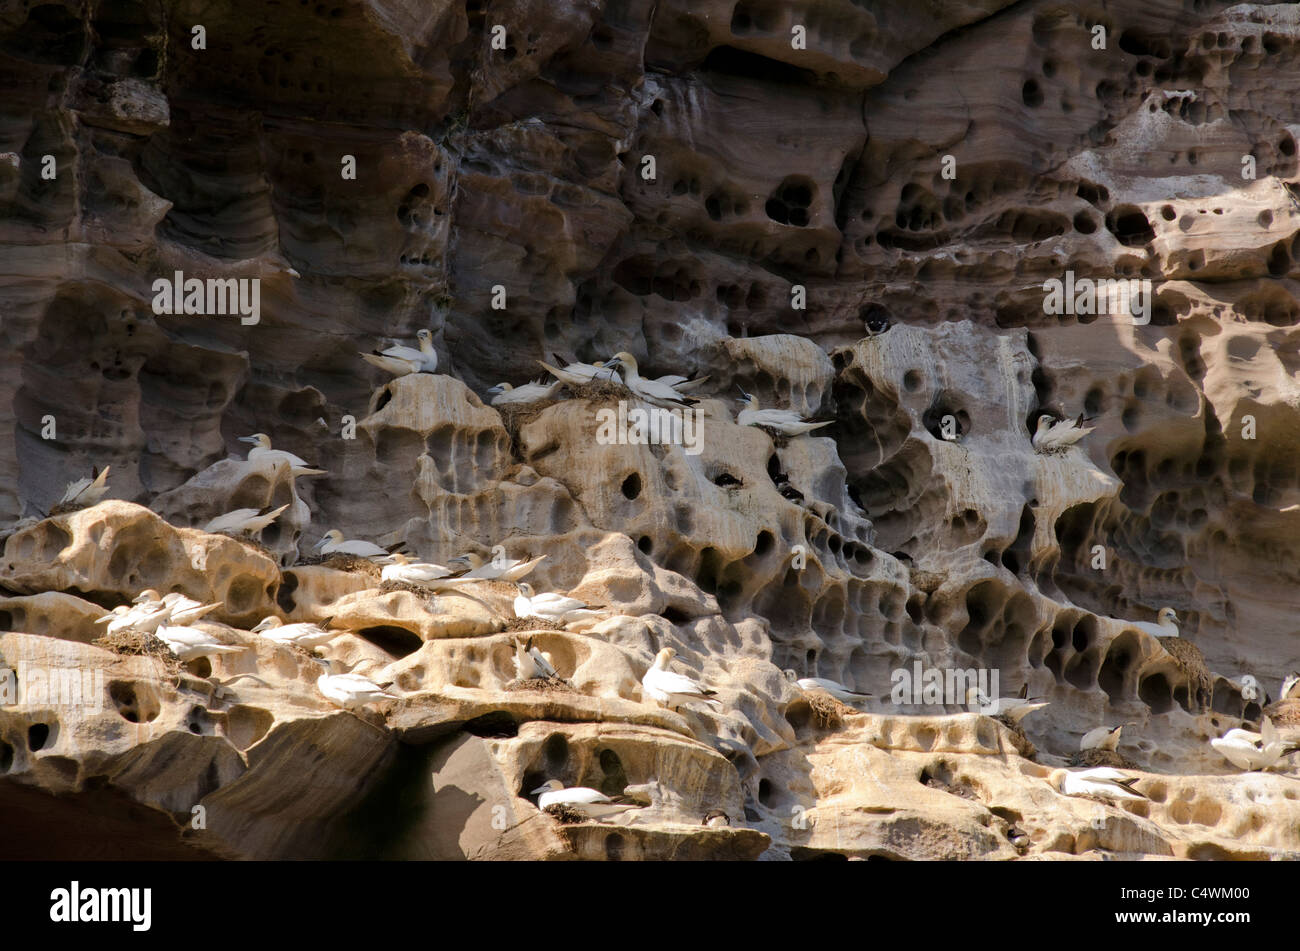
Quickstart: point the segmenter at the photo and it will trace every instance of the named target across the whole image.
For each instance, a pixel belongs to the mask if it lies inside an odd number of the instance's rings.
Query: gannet
[[[213,635],[193,627],[166,624],[158,627],[155,633],[183,663],[205,656],[245,651],[245,647],[229,645],[215,639]]]
[[[530,637],[526,643],[519,639],[515,639],[515,656],[514,661],[517,679],[521,680],[559,678],[559,675],[549,656],[533,646],[533,641]]]
[[[518,582],[519,595],[515,598],[513,606],[516,618],[535,616],[563,624],[576,620],[601,616],[601,612],[590,608],[583,602],[577,599],[554,593],[546,593],[536,594],[531,586],[525,582]]]
[[[1173,608],[1165,606],[1159,610],[1156,623],[1137,621],[1124,621],[1125,624],[1156,637],[1180,637],[1178,618]]]
[[[1293,671],[1284,678],[1280,693],[1279,700],[1300,700],[1300,672]]]
[[[331,673],[332,669],[331,662],[327,659],[312,657],[314,661],[327,669],[317,680],[317,687],[324,696],[342,707],[349,710],[386,699],[398,699],[396,696],[385,691],[383,686],[360,675],[349,673],[335,675]]]
[[[112,635],[126,631],[134,631],[140,633],[152,633],[169,619],[171,608],[159,601],[127,606],[117,606],[112,612],[97,619],[96,623],[109,622],[105,634]]]
[[[1049,705],[1049,701],[1028,697],[990,699],[976,686],[970,686],[967,691],[967,705],[978,705],[984,714],[990,716],[1001,716],[1018,725],[1026,716]],[[1022,695],[1028,692],[1022,688]]]
[[[668,665],[676,653],[675,649],[667,647],[659,651],[654,662],[642,678],[643,694],[650,699],[671,707],[694,701],[702,701],[721,708],[721,702],[713,698],[716,691],[701,684],[690,677],[667,670]]]
[[[247,457],[248,463],[275,468],[282,464],[288,464],[292,476],[325,475],[325,470],[316,468],[296,455],[287,451],[271,449],[271,438],[263,433],[257,433],[250,436],[239,437],[239,441],[253,444],[254,448],[249,450]]]
[[[1087,732],[1082,736],[1079,747],[1080,751],[1095,750],[1103,750],[1116,751],[1119,743],[1121,731],[1126,724],[1122,724],[1114,728],[1102,726],[1093,729]]]
[[[106,466],[101,472],[92,467],[93,478],[82,478],[68,484],[64,494],[56,505],[61,507],[76,508],[86,507],[96,504],[108,491],[107,479],[111,466]]]
[[[209,521],[201,530],[210,533],[250,534],[259,533],[264,529],[289,507],[289,502],[264,514],[259,514],[259,508],[243,508],[234,510]]]
[[[709,379],[709,375],[692,379],[682,375],[672,374],[658,377],[654,382],[665,385],[670,386],[680,393],[689,391],[697,388]]]
[[[639,375],[637,362],[634,356],[624,350],[611,357],[610,364],[618,363],[623,368],[624,384],[633,394],[656,406],[668,408],[692,406],[700,401],[684,395],[672,386],[664,384],[656,380],[643,378]]]
[[[315,547],[325,555],[334,554],[349,554],[369,559],[380,558],[387,558],[391,555],[387,550],[370,542],[361,540],[346,540],[340,531],[332,529],[327,531]]]
[[[209,604],[203,604],[177,592],[171,592],[161,598],[161,602],[169,608],[168,624],[185,625],[197,620],[221,606],[224,602],[216,602]],[[157,593],[151,589],[147,589],[136,598],[137,603],[145,603],[158,600]]]
[[[702,821],[702,825],[715,828],[728,827],[731,823],[725,811],[714,809],[706,813]]]
[[[268,616],[251,629],[251,632],[260,634],[267,639],[286,646],[295,646],[310,650],[326,644],[345,631],[337,629],[332,629],[307,622],[284,624],[277,616]]]
[[[1032,446],[1038,453],[1047,453],[1064,450],[1078,442],[1094,430],[1094,427],[1084,427],[1082,413],[1077,420],[1063,420],[1055,423],[1050,415],[1044,414],[1039,416],[1036,426],[1036,430],[1031,439]]]
[[[433,334],[428,328],[417,331],[418,349],[400,345],[393,346],[381,351],[360,354],[367,362],[396,376],[402,376],[413,373],[435,373],[438,363],[437,354],[432,342]]]
[[[1053,788],[1067,796],[1089,796],[1133,800],[1144,800],[1148,798],[1130,787],[1141,777],[1131,777],[1119,770],[1111,767],[1097,767],[1076,771],[1058,769],[1051,772],[1047,781]]]
[[[392,563],[385,566],[381,572],[381,580],[418,585],[446,578],[453,574],[453,570],[440,565],[413,561],[401,553],[391,554]]]
[[[743,399],[739,400],[747,406],[737,416],[738,425],[768,428],[788,436],[798,436],[828,425],[834,421],[807,421],[799,414],[791,410],[771,409],[760,409],[757,397],[746,393],[742,390]]]
[[[1275,725],[1281,726],[1290,736],[1300,724],[1300,673],[1292,672],[1283,681],[1279,699],[1267,704],[1262,711],[1263,716],[1271,718]]]
[[[571,363],[561,369],[538,359],[537,362],[559,381],[572,386],[581,386],[597,380],[607,380],[618,383],[623,382],[616,369],[602,361],[591,364],[579,362]]]
[[[506,381],[489,388],[487,392],[493,395],[489,405],[493,406],[526,404],[552,398],[563,383],[558,380],[550,384],[539,382],[531,382],[516,388]]]
[[[469,570],[457,577],[461,579],[472,580],[501,580],[509,582],[515,582],[531,573],[548,556],[544,554],[529,561],[518,559],[506,559],[499,564],[486,560],[475,552],[470,552],[451,560],[469,565]]]
[[[1242,729],[1230,729],[1223,737],[1210,740],[1210,745],[1234,765],[1243,770],[1254,771],[1270,768],[1286,756],[1300,750],[1300,746],[1289,743],[1279,735],[1271,718],[1264,717],[1260,734]]]
[[[539,787],[531,791],[530,795],[539,795],[538,808],[544,811],[550,806],[561,805],[592,819],[598,820],[641,807],[634,803],[620,803],[596,790],[585,787],[575,787],[567,788],[558,780],[548,780]]]
[[[843,702],[848,703],[869,699],[871,694],[854,691],[835,681],[818,677],[799,678],[794,670],[788,669],[783,672],[786,679],[804,691],[822,691]]]

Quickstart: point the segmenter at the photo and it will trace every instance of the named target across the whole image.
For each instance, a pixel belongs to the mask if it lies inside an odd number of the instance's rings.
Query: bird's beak
[[[261,632],[267,629],[268,625],[268,621],[264,620],[265,621],[260,622],[254,627],[250,629],[253,633]]]
[[[313,550],[319,550],[323,548],[325,544],[329,541],[328,537],[322,537],[322,539],[314,546]]]
[[[254,444],[260,442],[255,437],[251,436],[246,436],[244,437],[238,437],[238,441]]]
[[[490,394],[496,395],[501,393],[502,389],[500,385],[495,385],[489,388],[485,391]]]
[[[548,791],[547,786],[543,786],[538,788],[531,791],[529,795],[538,795]]]

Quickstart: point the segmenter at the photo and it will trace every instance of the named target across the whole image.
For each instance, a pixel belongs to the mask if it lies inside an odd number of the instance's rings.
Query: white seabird
[[[692,379],[682,375],[672,374],[658,377],[653,382],[669,386],[680,393],[688,392],[697,388],[709,379],[709,375]]]
[[[251,629],[252,633],[260,634],[267,639],[284,646],[295,646],[310,650],[324,645],[345,631],[338,629],[332,629],[308,622],[286,624],[275,616],[268,616]]]
[[[222,601],[206,604],[193,600],[178,592],[171,592],[161,598],[161,602],[169,608],[168,624],[184,625],[195,621],[222,606]],[[134,600],[138,603],[147,603],[158,600],[157,592],[147,588]]]
[[[240,646],[228,645],[216,639],[213,635],[193,627],[166,624],[158,627],[155,633],[181,661],[186,662],[205,656],[220,654],[242,652],[248,648]]]
[[[1155,637],[1179,637],[1180,633],[1177,615],[1173,608],[1166,606],[1159,610],[1156,623],[1140,621],[1124,621],[1126,625],[1149,634]]]
[[[737,416],[737,425],[761,427],[773,430],[787,436],[799,436],[828,425],[834,421],[808,421],[792,410],[772,409],[760,409],[757,397],[746,393],[742,390],[743,399],[739,400],[747,406]]]
[[[317,679],[317,687],[324,696],[345,709],[349,710],[386,699],[399,699],[386,691],[383,686],[360,675],[349,673],[334,675],[332,671],[332,665],[328,659],[311,658],[317,663],[325,667],[327,671]]]
[[[559,678],[558,672],[549,656],[534,646],[532,638],[528,638],[526,644],[520,639],[515,639],[515,656],[514,661],[517,679],[522,680]]]
[[[825,692],[836,699],[846,703],[852,703],[865,700],[870,698],[870,694],[854,691],[835,681],[829,679],[816,677],[798,678],[796,672],[791,669],[787,669],[783,672],[786,679],[805,692],[818,691]]]
[[[990,716],[1001,716],[1018,725],[1026,716],[1049,705],[1050,701],[1045,701],[1038,698],[1019,697],[990,699],[976,686],[970,686],[967,691],[967,705],[978,705],[984,714]],[[1022,694],[1027,692],[1022,688]]]
[[[598,791],[587,787],[574,787],[566,788],[560,780],[550,779],[529,794],[539,796],[538,809],[545,811],[549,806],[562,805],[589,818],[599,820],[641,807],[633,803],[620,803]]]
[[[112,612],[97,619],[95,623],[109,622],[105,633],[111,635],[127,631],[142,633],[152,633],[169,619],[171,608],[159,601],[130,605],[117,606]]]
[[[1283,758],[1300,749],[1281,737],[1271,719],[1264,717],[1260,734],[1242,729],[1230,729],[1223,737],[1210,740],[1210,745],[1234,765],[1243,770],[1252,771],[1267,769],[1273,766]]]
[[[258,534],[269,525],[292,504],[287,503],[264,514],[255,508],[240,508],[216,517],[208,522],[202,529],[206,533]]]
[[[643,378],[639,375],[637,362],[634,356],[624,350],[611,357],[610,363],[622,365],[624,377],[623,383],[634,395],[656,406],[667,408],[676,408],[692,406],[699,401],[683,394],[671,385],[664,384],[656,380]]]
[[[1116,751],[1119,743],[1121,732],[1126,723],[1113,728],[1104,725],[1093,729],[1087,732],[1082,736],[1079,747],[1080,751],[1095,750],[1101,750]]]
[[[516,387],[505,381],[490,388],[486,391],[493,396],[489,404],[493,406],[510,405],[522,405],[552,398],[562,385],[561,380],[548,384],[532,382]]]
[[[325,532],[322,538],[315,547],[325,555],[336,554],[349,554],[368,559],[381,558],[387,558],[391,555],[387,550],[370,542],[362,540],[346,540],[339,530],[332,529]]]
[[[253,444],[254,448],[248,451],[247,462],[260,466],[278,467],[283,464],[288,464],[292,476],[305,476],[326,474],[326,470],[315,468],[300,457],[287,451],[273,449],[270,437],[264,433],[257,433],[249,436],[239,437],[239,441]]]
[[[1053,788],[1067,796],[1091,796],[1127,800],[1145,800],[1147,797],[1131,788],[1139,779],[1112,767],[1098,767],[1075,771],[1056,769],[1048,775],[1048,782]]]
[[[381,580],[419,585],[447,578],[454,573],[452,569],[436,564],[413,561],[401,553],[391,554],[392,563],[385,566],[381,572]]]
[[[101,471],[97,471],[92,467],[93,478],[82,478],[68,484],[62,497],[56,505],[64,507],[87,507],[96,504],[108,491],[107,479],[111,466],[107,466]]]
[[[534,616],[562,624],[581,619],[600,617],[602,612],[589,608],[586,603],[574,598],[554,593],[545,592],[540,594],[535,593],[531,585],[525,582],[517,582],[519,593],[513,604],[516,619]]]
[[[505,559],[499,563],[487,560],[475,552],[470,552],[451,560],[470,566],[469,570],[456,577],[466,580],[501,580],[509,582],[515,582],[531,573],[548,556],[544,554],[527,562],[521,559]]]
[[[414,373],[435,373],[438,363],[437,354],[432,342],[433,334],[429,329],[422,329],[417,332],[418,349],[402,345],[393,346],[381,351],[360,354],[367,362],[396,376],[402,376]]]
[[[671,707],[694,701],[702,701],[721,708],[722,703],[714,698],[717,691],[704,686],[692,678],[668,670],[668,665],[676,653],[675,649],[667,647],[659,651],[654,662],[642,678],[643,694],[650,699]]]
[[[1082,414],[1077,420],[1054,421],[1049,414],[1039,415],[1035,432],[1031,438],[1031,444],[1037,453],[1048,453],[1062,451],[1075,444],[1093,431],[1095,427],[1084,427]]]
[[[616,369],[602,361],[591,364],[577,362],[568,364],[565,368],[558,368],[540,360],[536,361],[559,381],[572,386],[581,386],[597,380],[608,380],[618,383],[622,381]]]

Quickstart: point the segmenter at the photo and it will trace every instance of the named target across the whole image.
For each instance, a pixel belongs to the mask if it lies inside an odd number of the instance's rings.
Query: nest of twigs
[[[505,692],[534,691],[573,693],[577,691],[568,682],[554,678],[542,677],[523,680],[515,680],[506,684],[504,688]]]
[[[180,660],[163,641],[152,634],[133,631],[121,631],[103,635],[95,639],[92,644],[120,655],[135,656],[150,656],[161,659],[170,675],[179,676],[183,668]]]
[[[540,630],[553,630],[556,626],[554,622],[535,616],[530,616],[522,618],[512,618],[503,622],[501,632],[520,632]]]
[[[565,384],[567,388],[574,398],[587,400],[600,403],[628,398],[630,392],[623,384],[606,379],[596,379],[581,385]]]
[[[564,803],[555,803],[548,806],[544,811],[562,824],[577,824],[592,821],[585,815]]]
[[[929,595],[939,588],[945,579],[945,576],[939,573],[913,569],[910,573],[910,580],[915,587]]]
[[[843,723],[845,715],[858,712],[829,695],[817,692],[812,692],[804,695],[806,700],[812,712],[813,719],[817,726],[823,729],[834,729],[840,727]]]
[[[1140,766],[1116,751],[1097,749],[1091,749],[1074,753],[1069,758],[1069,765],[1076,767],[1113,767],[1132,770],[1140,770]]]
[[[402,591],[409,593],[426,602],[434,601],[435,593],[430,589],[422,586],[398,581],[386,580],[381,582],[379,587],[382,592],[387,593]]]
[[[277,559],[278,555],[274,552],[265,544],[259,540],[245,534],[226,532],[219,532],[218,534],[259,552],[264,555],[273,560]]]
[[[364,574],[377,579],[381,578],[382,568],[378,565],[366,558],[348,554],[333,553],[326,556],[312,556],[298,560],[298,566],[320,566],[341,571]]]
[[[1031,760],[1035,759],[1037,751],[1035,746],[1028,738],[1020,725],[1006,716],[999,715],[992,718],[1004,726],[1012,736],[1013,743],[1022,757]]]
[[[1195,645],[1181,638],[1182,637],[1158,637],[1161,645],[1172,658],[1179,669],[1188,680],[1189,703],[1198,703],[1204,710],[1213,694],[1212,680],[1202,653]]]

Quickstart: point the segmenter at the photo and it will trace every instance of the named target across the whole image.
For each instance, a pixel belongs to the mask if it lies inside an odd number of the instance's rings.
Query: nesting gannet
[[[1284,678],[1280,693],[1279,700],[1300,700],[1300,672],[1293,671]]]
[[[1300,726],[1300,673],[1292,672],[1283,681],[1279,699],[1264,706],[1262,714],[1291,734]]]
[[[597,380],[607,380],[618,383],[622,381],[616,369],[602,361],[591,364],[577,362],[568,364],[565,368],[558,368],[540,360],[536,361],[559,381],[572,386],[581,386]]]
[[[590,608],[586,603],[574,598],[554,593],[535,593],[531,585],[525,582],[516,582],[520,594],[515,598],[513,606],[516,619],[535,616],[563,624],[576,620],[601,616],[601,612]]]
[[[659,651],[654,662],[642,678],[643,694],[650,699],[671,707],[694,701],[701,701],[720,707],[722,703],[714,698],[716,691],[701,684],[690,677],[667,670],[668,665],[676,653],[675,649],[667,647]]]
[[[1156,623],[1137,621],[1124,621],[1127,625],[1156,637],[1180,637],[1178,616],[1173,608],[1166,606],[1159,610]]]
[[[1116,751],[1119,743],[1121,732],[1126,723],[1113,728],[1102,726],[1093,729],[1087,732],[1082,736],[1079,747],[1080,751],[1095,750],[1101,750]]]
[[[158,627],[155,633],[181,661],[186,662],[205,656],[245,651],[245,647],[225,644],[206,632],[193,627],[166,624]]]
[[[106,634],[111,635],[127,631],[142,633],[151,633],[167,621],[171,613],[171,608],[160,601],[153,601],[129,606],[117,606],[112,612],[97,619],[96,623],[108,622]]]
[[[385,691],[383,686],[360,675],[349,673],[333,675],[331,662],[327,659],[312,657],[314,661],[327,669],[317,680],[317,687],[323,695],[340,706],[349,710],[386,699],[398,699],[396,696]]]
[[[327,531],[315,547],[325,555],[334,554],[348,554],[370,559],[379,558],[387,558],[391,555],[387,550],[370,542],[361,540],[346,540],[339,530],[332,529]]]
[[[417,331],[418,349],[402,345],[393,346],[383,350],[360,354],[367,362],[396,376],[402,376],[414,373],[435,373],[438,363],[437,353],[433,345],[433,334],[428,328]]]
[[[835,681],[816,677],[798,678],[796,672],[790,668],[783,672],[786,679],[805,692],[822,691],[845,703],[853,703],[871,698],[870,694],[854,691]]]
[[[1210,745],[1234,765],[1243,770],[1254,771],[1270,768],[1286,756],[1300,750],[1300,746],[1294,745],[1281,737],[1271,719],[1264,717],[1260,734],[1242,729],[1230,729],[1223,737],[1210,740]]]
[[[688,392],[697,388],[709,379],[709,375],[692,379],[682,375],[672,374],[658,377],[654,382],[660,384],[670,386],[680,393]]]
[[[486,560],[474,551],[450,560],[470,566],[469,570],[457,577],[466,580],[501,580],[509,582],[515,582],[531,573],[548,556],[544,554],[527,562],[521,559],[505,559],[500,562]]]
[[[720,828],[730,826],[730,819],[724,811],[715,809],[706,813],[701,824],[708,827]]]
[[[634,356],[624,350],[611,357],[610,364],[619,364],[623,368],[624,384],[634,395],[656,406],[667,408],[692,406],[699,401],[683,394],[671,385],[663,384],[656,380],[643,378],[639,375],[637,362]]]
[[[111,466],[106,466],[101,472],[92,467],[93,478],[82,478],[68,484],[63,495],[55,507],[80,508],[96,504],[108,491],[107,479]]]
[[[1001,716],[1018,725],[1026,716],[1049,705],[1049,701],[1024,696],[1016,698],[989,698],[976,686],[970,686],[967,691],[967,704],[979,706],[982,712],[990,716]],[[1022,694],[1028,692],[1022,688]]]
[[[618,802],[594,789],[583,787],[564,787],[562,781],[551,779],[529,793],[538,796],[538,808],[544,811],[550,806],[561,805],[592,819],[598,820],[609,817],[634,809],[641,808],[638,804]]]
[[[773,430],[787,436],[796,436],[805,434],[827,425],[834,421],[807,421],[799,414],[791,410],[771,409],[760,409],[757,397],[746,393],[742,390],[742,399],[738,401],[747,406],[737,416],[737,425],[761,427]]]
[[[1067,796],[1088,796],[1132,800],[1146,800],[1145,796],[1130,787],[1141,777],[1131,777],[1119,770],[1111,767],[1096,767],[1077,771],[1058,769],[1051,772],[1047,780],[1053,788]]]
[[[527,383],[516,388],[506,381],[489,388],[487,392],[492,395],[491,406],[512,405],[521,405],[552,398],[562,385],[561,381],[545,384],[539,381]]]
[[[251,629],[252,633],[260,634],[267,639],[285,646],[295,646],[310,650],[326,644],[345,631],[337,629],[332,629],[307,622],[284,624],[277,616],[268,616]]]
[[[282,464],[288,464],[292,476],[304,476],[325,474],[325,470],[314,467],[298,456],[287,451],[273,449],[270,437],[263,433],[257,433],[250,436],[239,437],[239,441],[253,444],[254,448],[248,451],[247,462],[260,466],[267,466],[274,468]]]
[[[515,639],[515,656],[514,660],[516,675],[519,680],[560,678],[558,672],[549,656],[535,647],[531,637],[525,642],[520,639]]]
[[[161,598],[161,602],[169,608],[168,624],[184,625],[193,622],[222,606],[223,602],[203,604],[177,592],[171,592]],[[148,589],[136,597],[136,603],[145,603],[158,600],[156,592]]]
[[[392,563],[385,566],[381,572],[381,580],[420,585],[446,578],[453,574],[453,570],[440,565],[413,561],[401,553],[391,554]]]
[[[1084,427],[1082,413],[1077,420],[1064,420],[1057,422],[1048,414],[1039,415],[1035,432],[1031,438],[1031,443],[1036,452],[1043,453],[1062,451],[1077,443],[1094,430],[1094,427]]]
[[[262,515],[257,508],[243,508],[234,510],[209,521],[202,530],[209,533],[251,534],[260,532],[268,526],[289,507],[291,503],[287,503]]]

